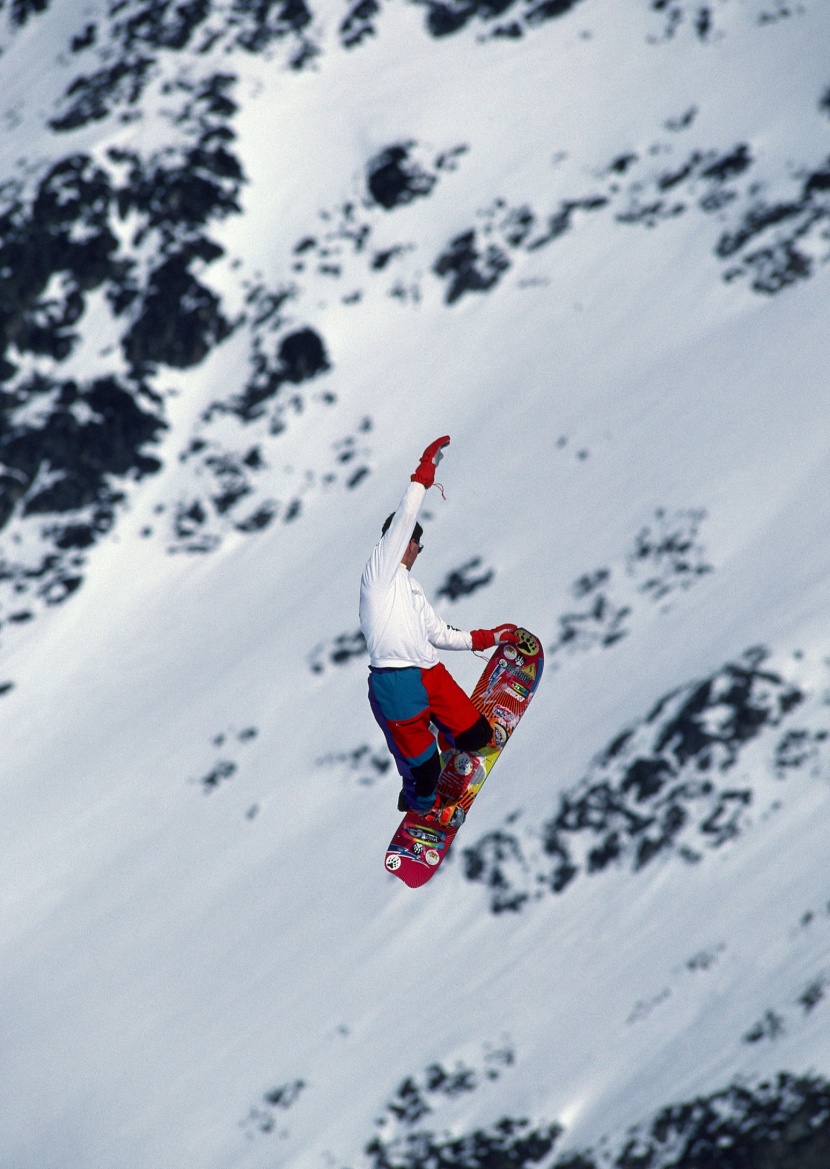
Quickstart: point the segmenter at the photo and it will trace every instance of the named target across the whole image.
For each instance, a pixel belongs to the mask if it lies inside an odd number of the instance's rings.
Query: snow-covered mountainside
[[[825,1169],[830,1163],[830,619],[830,328],[830,8],[825,0],[308,0],[0,0],[0,727],[3,1044],[0,1164],[18,1169]],[[463,629],[517,620],[543,638],[548,664],[538,695],[434,882],[412,892],[382,868],[396,822],[397,778],[366,701],[366,653],[356,616],[359,573],[425,444],[446,432],[453,440],[427,504],[417,576],[445,618]],[[482,662],[460,653],[446,664],[471,689]]]

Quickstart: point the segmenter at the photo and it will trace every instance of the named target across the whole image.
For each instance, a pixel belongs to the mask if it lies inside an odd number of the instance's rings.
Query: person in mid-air
[[[425,813],[438,806],[437,787],[441,766],[434,725],[458,750],[479,751],[491,741],[493,728],[439,661],[436,649],[479,651],[503,643],[517,644],[516,624],[464,632],[445,623],[430,606],[420,585],[411,577],[411,570],[422,548],[422,526],[416,521],[427,490],[433,485],[436,467],[451,439],[446,435],[427,446],[398,507],[385,521],[380,539],[363,570],[360,591],[360,624],[370,654],[369,701],[403,781],[398,807]]]

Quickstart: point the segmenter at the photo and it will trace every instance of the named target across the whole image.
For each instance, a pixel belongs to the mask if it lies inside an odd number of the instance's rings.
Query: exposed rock
[[[635,873],[661,855],[675,854],[688,862],[700,862],[706,850],[720,847],[741,833],[755,797],[751,774],[729,779],[750,744],[765,732],[776,729],[805,699],[805,693],[774,671],[762,668],[766,652],[756,648],[701,682],[694,682],[665,696],[641,722],[621,732],[596,760],[584,780],[561,796],[558,812],[540,826],[541,849],[537,851],[511,826],[489,833],[462,851],[464,876],[487,887],[493,912],[516,911],[546,889],[560,894],[580,874],[597,874],[612,865],[628,864]],[[774,775],[774,746],[768,774]]]

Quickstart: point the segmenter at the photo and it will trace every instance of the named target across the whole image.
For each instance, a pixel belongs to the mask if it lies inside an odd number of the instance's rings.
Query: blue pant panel
[[[433,804],[435,784],[428,779],[433,773],[437,783],[437,745],[434,741],[420,754],[410,759],[405,757],[396,743],[389,725],[389,719],[401,720],[420,715],[428,706],[428,696],[422,681],[420,668],[412,667],[407,668],[373,669],[369,676],[369,701],[374,716],[383,733],[401,779],[405,800],[409,807],[426,812]],[[425,782],[430,791],[424,791]]]
[[[406,667],[402,668],[372,668],[369,678],[370,694],[374,694],[380,709],[386,719],[396,720],[407,720],[419,714],[429,705],[429,697],[423,682],[420,667]]]

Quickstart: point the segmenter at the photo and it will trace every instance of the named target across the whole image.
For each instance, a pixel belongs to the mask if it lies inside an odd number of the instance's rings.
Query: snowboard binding
[[[466,813],[460,805],[451,803],[446,805],[440,806],[433,810],[433,814],[442,827],[457,829],[463,824],[466,818]]]
[[[437,795],[433,806],[428,812],[424,813],[424,819],[437,821],[441,826],[455,829],[461,826],[466,818],[466,810],[455,802],[442,802],[442,797]],[[397,806],[399,811],[406,812],[410,810],[402,790],[398,797]]]

